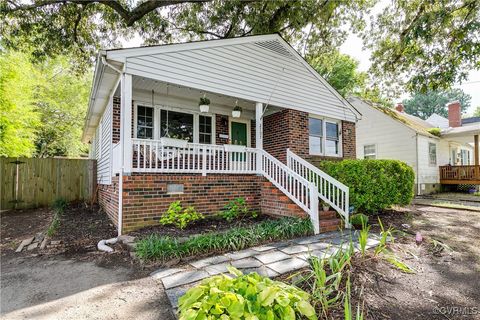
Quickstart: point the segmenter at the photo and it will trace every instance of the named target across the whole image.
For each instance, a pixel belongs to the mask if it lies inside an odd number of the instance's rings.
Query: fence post
[[[318,190],[316,186],[313,182],[308,183],[310,198],[310,216],[313,226],[315,235],[320,233],[320,225],[318,208],[319,208],[319,200]]]

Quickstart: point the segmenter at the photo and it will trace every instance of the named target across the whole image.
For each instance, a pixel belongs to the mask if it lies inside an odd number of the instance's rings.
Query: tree
[[[352,94],[358,94],[364,90],[367,78],[367,73],[358,71],[359,62],[348,55],[340,53],[339,51],[335,51],[331,54],[317,55],[308,59],[310,63],[320,75],[341,94],[345,96]]]
[[[372,66],[370,71],[377,79],[381,79],[383,86],[402,85],[404,81],[409,92],[422,92],[447,90],[454,84],[467,79],[467,75],[470,70],[480,69],[480,0],[435,0],[412,0],[410,1],[394,1],[372,20],[371,26],[362,33],[366,46],[372,50]]]
[[[37,75],[35,70],[27,59],[24,54],[0,52],[0,156],[16,157],[31,156],[35,151],[34,139],[39,123],[39,115],[34,104],[35,84]]]
[[[42,64],[32,64],[28,54],[15,52],[3,52],[0,56],[0,156],[23,157],[35,156],[39,157],[56,156],[78,156],[87,152],[86,145],[80,142],[83,124],[87,108],[90,80],[88,75],[80,77],[73,74],[65,56],[52,59],[46,59]]]
[[[456,100],[460,101],[462,112],[465,112],[470,106],[471,96],[465,93],[460,89],[451,89],[453,90],[439,92],[435,91],[431,91],[425,94],[421,93],[414,94],[412,97],[403,101],[404,106],[407,113],[417,116],[423,119],[427,119],[431,115],[435,113],[444,117],[448,117],[448,110],[445,104]]]
[[[348,30],[340,27],[347,23],[357,30],[361,30],[364,25],[362,17],[376,1],[372,0],[335,1],[327,0],[275,0],[271,1],[253,0],[231,0],[227,1],[215,0],[194,1],[190,0],[169,0],[125,1],[103,0],[90,1],[76,0],[36,0],[31,3],[20,0],[9,0],[0,2],[0,33],[4,47],[15,49],[31,49],[35,58],[40,59],[61,54],[73,54],[82,71],[86,68],[97,50],[101,47],[119,46],[119,38],[127,38],[139,33],[146,44],[168,43],[174,41],[233,37],[278,32],[305,54],[307,52],[325,53],[331,51],[342,43],[346,37]]]
[[[480,117],[480,106],[477,106],[477,107],[473,114],[474,117]]]

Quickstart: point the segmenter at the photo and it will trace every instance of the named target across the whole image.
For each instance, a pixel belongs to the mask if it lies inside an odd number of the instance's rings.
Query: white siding
[[[356,117],[346,103],[339,99],[330,87],[326,85],[301,61],[299,57],[265,47],[254,42],[208,48],[208,47],[173,52],[157,53],[126,58],[126,72],[135,75],[234,97],[254,102],[268,103],[276,106],[301,110],[331,118],[351,121],[355,121]]]
[[[372,144],[376,145],[376,159],[391,159],[403,161],[416,170],[416,151],[415,132],[412,130],[379,111],[354,98],[353,104],[362,114],[362,119],[356,123],[357,153],[357,158],[364,159],[364,145],[368,145]]]
[[[112,166],[111,156],[112,150],[112,102],[111,99],[101,119],[99,127],[99,155],[97,159],[97,180],[99,184],[111,184]]]
[[[439,165],[443,165],[445,160],[445,156],[449,157],[448,156],[448,144],[438,139],[431,138],[419,135],[418,142],[418,148],[419,176],[418,183],[423,184],[434,184],[439,183]],[[429,143],[432,143],[436,145],[436,149],[437,157],[436,165],[431,165],[429,161]]]

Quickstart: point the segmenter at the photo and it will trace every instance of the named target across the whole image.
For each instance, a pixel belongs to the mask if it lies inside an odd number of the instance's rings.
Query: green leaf
[[[308,302],[304,300],[302,300],[298,302],[296,306],[298,311],[303,315],[309,319],[316,319],[316,314],[315,310],[312,305]]]

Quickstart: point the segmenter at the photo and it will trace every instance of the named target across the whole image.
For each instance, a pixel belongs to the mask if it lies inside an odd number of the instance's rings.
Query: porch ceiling
[[[480,124],[476,124],[474,125],[470,125],[466,126],[447,129],[446,131],[442,133],[442,137],[447,139],[451,138],[455,140],[456,141],[464,143],[473,143],[474,141],[474,135],[480,135]]]

